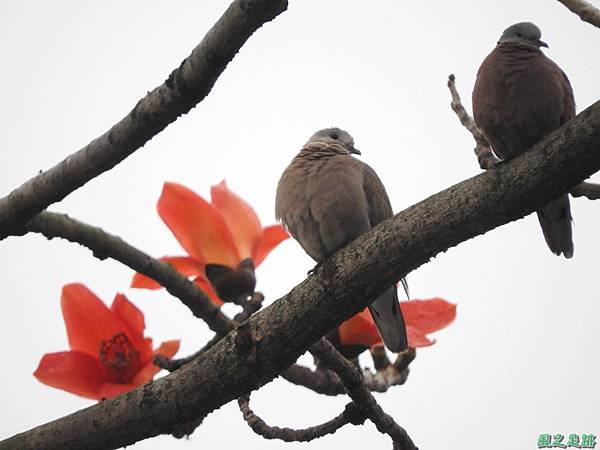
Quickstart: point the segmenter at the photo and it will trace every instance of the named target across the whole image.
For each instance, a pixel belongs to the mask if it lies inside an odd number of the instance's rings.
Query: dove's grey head
[[[336,127],[333,127],[320,130],[313,134],[307,143],[316,142],[323,142],[341,145],[350,153],[361,155],[360,151],[354,147],[354,141],[351,135],[346,131]]]
[[[511,42],[538,47],[544,47],[548,48],[548,46],[545,42],[541,41],[541,30],[534,24],[530,22],[522,22],[510,26],[504,31],[499,40],[498,43]]]

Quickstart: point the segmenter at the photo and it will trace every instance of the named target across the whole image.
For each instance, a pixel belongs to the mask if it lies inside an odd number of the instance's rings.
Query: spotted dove
[[[487,56],[479,69],[472,97],[475,122],[490,143],[493,150],[502,160],[508,160],[524,152],[575,115],[575,103],[571,86],[567,77],[561,69],[541,51],[540,47],[549,47],[541,38],[541,30],[531,22],[522,22],[511,26],[504,31],[493,51]],[[568,194],[564,194],[536,212],[547,244],[551,251],[557,255],[563,254],[567,258],[573,257],[572,222]]]
[[[370,166],[351,156],[360,153],[354,146],[353,138],[346,132],[337,128],[330,128],[316,132],[284,171],[278,184],[276,198],[276,215],[309,256],[319,263],[382,221],[393,215],[392,207],[382,182]],[[369,306],[375,322],[385,345],[393,352],[401,352],[408,348],[405,325],[399,306],[396,285],[390,287]]]

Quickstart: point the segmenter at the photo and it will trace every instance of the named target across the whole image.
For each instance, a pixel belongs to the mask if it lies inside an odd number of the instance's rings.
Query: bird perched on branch
[[[278,183],[276,199],[276,215],[309,256],[319,263],[380,222],[393,215],[392,207],[382,182],[371,167],[351,155],[360,153],[354,146],[353,138],[345,131],[338,128],[327,128],[315,133],[287,167]],[[369,306],[377,327],[386,346],[393,352],[401,352],[408,348],[405,325],[399,306],[396,285],[390,287]]]
[[[522,22],[508,27],[503,33],[495,48],[486,58],[479,69],[472,97],[475,122],[489,142],[494,152],[504,160],[508,160],[525,151],[541,140],[547,135],[575,116],[575,101],[570,83],[564,72],[540,50],[548,45],[541,40],[541,31],[534,23]],[[572,220],[568,194],[564,194],[536,212],[547,244],[553,253],[569,258],[573,257]]]

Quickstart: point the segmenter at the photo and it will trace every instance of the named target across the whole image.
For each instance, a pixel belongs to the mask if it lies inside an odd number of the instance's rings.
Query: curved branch
[[[270,426],[252,411],[249,404],[249,395],[238,398],[238,405],[245,421],[255,433],[267,439],[276,439],[288,442],[308,442],[326,435],[335,433],[340,428],[350,423],[357,424],[363,423],[366,417],[362,413],[353,403],[348,404],[342,413],[329,421],[322,424],[304,429],[281,428],[276,426]]]
[[[134,109],[104,134],[50,169],[32,178],[0,200],[0,239],[4,239],[13,228],[28,221],[51,204],[60,200],[95,177],[112,168],[142,146],[180,116],[185,114],[208,95],[217,79],[250,36],[265,23],[273,19],[287,8],[287,0],[235,0],[192,52],[170,75],[164,83],[150,92],[135,105]]]
[[[120,238],[109,234],[99,228],[88,225],[62,214],[47,212],[42,212],[26,224],[23,230],[16,230],[20,235],[29,232],[41,233],[49,239],[59,237],[84,246],[90,249],[96,257],[102,260],[110,257],[141,273],[155,280],[165,287],[169,293],[178,298],[186,305],[195,316],[204,320],[212,330],[222,336],[234,328],[234,324],[209,298],[204,292],[168,264],[153,258],[128,244]]]
[[[579,16],[581,20],[589,23],[599,28],[600,28],[600,10],[588,2],[584,0],[559,0],[563,5],[567,7],[570,11]]]
[[[598,101],[531,149],[508,162],[449,188],[424,200],[376,226],[325,261],[303,282],[282,298],[257,313],[193,361],[171,374],[128,393],[17,435],[0,443],[0,449],[47,448],[79,448],[96,449],[117,448],[158,434],[169,433],[176,427],[204,416],[230,401],[266,384],[294,362],[307,348],[341,323],[362,310],[388,287],[439,253],[501,225],[529,214],[575,186],[600,169],[600,102]]]

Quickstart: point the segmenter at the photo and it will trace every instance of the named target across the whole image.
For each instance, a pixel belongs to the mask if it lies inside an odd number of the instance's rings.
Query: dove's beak
[[[349,152],[353,154],[361,155],[361,151],[352,146],[352,147],[349,148]]]
[[[546,43],[540,40],[538,40],[537,43],[538,47],[542,47],[549,48],[549,45]]]

